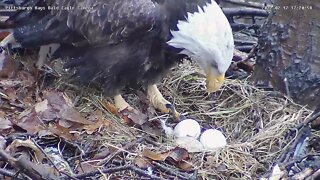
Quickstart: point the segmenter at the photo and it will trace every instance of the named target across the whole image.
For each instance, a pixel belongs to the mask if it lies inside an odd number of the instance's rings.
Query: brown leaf
[[[20,80],[23,85],[23,86],[27,87],[31,87],[34,86],[36,81],[34,76],[29,73],[31,72],[25,71],[21,70],[23,71],[18,71],[17,75]]]
[[[104,108],[105,109],[112,113],[112,114],[116,114],[114,115],[118,114],[118,110],[115,105],[111,103],[104,99],[101,101],[100,102],[100,103]]]
[[[20,114],[17,119],[17,124],[15,124],[23,129],[24,129],[29,133],[36,133],[41,130],[44,130],[45,128],[43,122],[40,121],[38,116],[34,109],[28,109],[30,110],[26,110],[21,113]]]
[[[54,124],[50,123],[48,127],[49,130],[56,135],[70,141],[73,141],[77,139],[77,137],[71,134],[69,130],[69,129],[63,127],[58,124]]]
[[[194,165],[190,163],[185,161],[180,161],[182,162],[179,162],[175,165],[178,167],[183,170],[188,171],[193,169],[194,167]]]
[[[152,167],[152,165],[150,161],[150,160],[147,159],[142,157],[136,157],[134,160],[134,164],[140,168],[145,169],[150,168],[148,167]]]
[[[73,108],[72,107],[68,107],[64,109],[62,109],[59,113],[59,117],[62,119],[72,122],[81,124],[86,125],[93,124],[93,122],[91,121],[89,121],[83,117],[80,113]]]
[[[10,56],[10,55],[7,54],[6,51],[2,51],[2,53],[0,50],[0,77],[9,78],[13,77],[15,73],[15,68],[16,70],[15,64],[13,60]]]
[[[30,139],[24,140],[15,139],[6,149],[6,151],[10,152],[14,152],[18,150],[18,148],[23,147],[29,148],[33,150],[34,155],[36,162],[42,162],[42,161],[45,157],[45,156],[42,152]]]
[[[82,125],[86,125],[93,124],[93,122],[89,121],[82,116],[78,111],[74,109],[73,105],[70,99],[62,93],[61,92],[51,91],[47,91],[44,93],[45,101],[47,101],[47,105],[46,106],[43,102],[44,110],[48,105],[49,107],[50,112],[54,113],[54,116],[56,116],[61,119],[60,120],[59,124],[65,127],[70,127],[74,124],[72,123],[77,123]]]
[[[104,117],[101,111],[100,110],[95,112],[92,115],[88,117],[88,120],[90,120],[90,122],[94,122],[88,125],[86,125],[83,127],[87,134],[92,134],[98,129],[99,129],[104,126],[105,127],[109,127],[111,123],[110,122],[110,121],[105,118]]]
[[[87,173],[95,171],[97,168],[93,163],[86,162],[82,162],[81,161],[80,166],[77,166],[77,170],[81,173]]]
[[[16,101],[17,97],[16,92],[13,88],[6,88],[4,91],[4,92],[6,95],[9,101],[10,100],[12,102]]]
[[[145,149],[142,153],[143,156],[153,160],[160,161],[165,161],[170,154],[172,152],[168,151],[164,153],[160,153],[154,152],[148,149]]]
[[[34,113],[32,115],[30,114],[29,116],[35,117],[39,120],[37,121],[45,122],[49,122],[56,121],[58,117],[58,115],[56,111],[48,104],[48,100],[44,99],[46,100],[44,100],[40,102],[36,103],[30,112],[30,113]]]
[[[148,115],[146,115],[141,112],[137,110],[130,111],[126,109],[122,111],[121,110],[121,115],[122,113],[123,117],[127,117],[130,121],[131,120],[134,124],[141,125],[148,121],[147,116]],[[125,118],[124,120],[126,120]]]
[[[187,160],[189,158],[189,154],[187,150],[183,148],[177,147],[172,150],[170,150],[170,154],[169,157],[171,157],[174,161],[179,162],[183,160]]]
[[[72,103],[69,102],[71,101],[67,96],[63,95],[63,93],[51,90],[49,91],[45,91],[44,94],[44,99],[46,99],[48,100],[48,104],[53,107],[53,109],[57,110],[58,111],[66,108],[67,107],[72,107]]]
[[[10,32],[6,32],[2,31],[1,33],[0,31],[0,42],[2,40],[10,34]]]
[[[99,150],[99,152],[95,154],[93,158],[90,160],[96,160],[106,158],[109,154],[110,156],[110,152],[111,153],[109,148],[105,147],[103,147],[103,148]]]
[[[4,130],[12,128],[12,124],[11,121],[10,121],[6,118],[5,117],[5,113],[1,111],[0,112],[0,130]]]
[[[156,136],[161,136],[162,134],[162,130],[163,132],[162,128],[159,128],[160,125],[159,124],[158,125],[156,121],[150,122],[147,121],[147,122],[142,125],[141,126],[141,127],[143,131]]]
[[[142,152],[143,157],[146,157],[152,160],[159,161],[164,161],[169,160],[178,167],[179,167],[182,169],[187,169],[191,168],[192,165],[186,162],[185,161],[189,159],[189,155],[187,150],[179,147],[177,147],[173,149],[168,151],[159,153],[146,149]]]
[[[43,101],[35,104],[35,112],[37,113],[44,112],[49,109],[48,104],[48,100],[44,99],[46,100]]]

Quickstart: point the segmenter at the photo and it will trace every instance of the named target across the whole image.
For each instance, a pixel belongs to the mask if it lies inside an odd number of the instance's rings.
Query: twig
[[[268,17],[269,13],[265,10],[252,8],[223,8],[223,11],[225,15],[229,17],[230,16],[255,16]]]
[[[236,44],[243,45],[253,45],[257,43],[256,41],[244,40],[238,39],[234,39],[234,43]]]
[[[240,51],[245,52],[249,52],[255,47],[252,45],[244,45],[242,46],[236,46],[236,50],[237,49]]]
[[[251,24],[235,23],[231,23],[231,27],[233,31],[238,31],[246,29],[260,29],[261,27],[261,25],[255,24]]]
[[[17,173],[12,172],[8,170],[0,168],[0,174],[2,174],[4,176],[10,177],[16,180],[24,180],[21,178],[17,177]]]
[[[265,8],[265,4],[253,2],[246,2],[242,0],[223,0],[223,2],[225,2],[238,5],[249,7],[262,9]]]
[[[306,126],[310,125],[313,121],[317,120],[318,117],[320,117],[320,111],[318,112],[316,112],[310,117],[303,122],[298,125],[295,129],[299,129],[298,130]]]
[[[152,164],[154,165],[161,170],[162,170],[171,175],[178,177],[180,179],[190,179],[191,175],[187,174],[188,173],[183,173],[179,172],[176,170],[172,168],[168,167],[165,166],[157,162],[153,161]]]
[[[30,161],[23,155],[22,155],[16,159],[11,156],[4,151],[5,150],[0,149],[0,156],[6,160],[12,167],[16,168],[28,176],[32,179],[40,179],[46,177],[45,179],[50,179],[54,180],[59,178],[58,177],[46,170],[37,168],[35,164],[34,164]]]
[[[159,180],[165,180],[162,178],[154,175],[148,174],[149,173],[132,165],[127,165],[123,166],[110,168],[106,168],[101,170],[97,170],[92,172],[82,174],[74,176],[72,177],[80,179],[88,177],[95,176],[101,173],[102,172],[108,174],[117,172],[122,171],[130,170],[133,171],[139,175],[142,176],[148,177],[152,179]]]
[[[71,179],[76,180],[76,179],[71,176],[67,173],[59,170],[53,161],[50,157],[37,143],[34,139],[31,139],[31,140],[34,144],[46,157],[56,170],[58,172],[65,175]]]
[[[291,144],[291,145],[286,148],[282,153],[282,154],[278,160],[278,163],[287,162],[291,158],[294,156],[294,152],[295,152],[298,145],[300,143],[306,139],[309,135],[311,130],[309,126],[306,126],[306,128],[302,129],[298,132],[298,134],[295,138],[295,139]]]
[[[105,158],[101,160],[101,161],[97,163],[97,166],[99,166],[107,164],[111,161],[112,161],[112,159],[125,150],[129,149],[141,142],[146,138],[142,137],[138,139],[125,145],[123,148],[119,149],[113,153],[109,155],[107,155],[109,156]]]

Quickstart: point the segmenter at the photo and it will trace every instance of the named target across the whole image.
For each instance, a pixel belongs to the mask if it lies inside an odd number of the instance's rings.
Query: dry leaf
[[[4,91],[4,92],[9,100],[12,102],[16,101],[17,99],[17,97],[16,90],[12,88],[6,88]]]
[[[126,109],[122,111],[121,112],[122,116],[123,114],[123,119],[124,119],[126,123],[129,119],[131,121],[128,122],[132,121],[135,124],[140,125],[144,124],[148,119],[147,115],[146,115],[141,112],[136,110],[130,111]],[[126,119],[127,117],[128,119]]]
[[[71,107],[67,107],[67,108],[61,110],[60,109],[59,116],[61,119],[75,123],[77,123],[85,125],[93,124],[93,122],[91,121],[89,121],[83,117],[80,113],[73,108]]]
[[[49,130],[56,135],[70,141],[76,140],[78,138],[70,133],[69,129],[63,127],[58,124],[52,124],[50,123],[48,127]]]
[[[183,160],[185,160],[189,159],[189,154],[187,150],[183,148],[178,147],[174,148],[175,149],[169,151],[170,153],[169,157],[171,157],[174,161],[179,162]]]
[[[30,139],[24,140],[15,139],[6,149],[6,151],[10,152],[14,152],[19,149],[17,148],[24,147],[29,148],[33,150],[34,155],[35,159],[35,162],[39,162],[41,163],[45,157],[45,156],[42,152]]]
[[[34,76],[29,73],[31,72],[25,71],[21,70],[23,71],[18,71],[17,75],[19,80],[20,80],[22,85],[26,87],[31,87],[35,85],[36,80]]]
[[[61,110],[66,108],[67,107],[71,107],[72,105],[70,102],[69,98],[66,97],[68,96],[64,96],[63,93],[51,90],[52,91],[45,91],[44,94],[44,98],[48,100],[48,105],[49,103],[51,107],[56,110]]]
[[[1,51],[0,49],[0,77],[10,78],[14,76],[16,67],[15,68],[15,64],[12,58],[4,51]]]
[[[38,116],[34,109],[28,109],[30,110],[26,110],[21,113],[20,114],[18,118],[17,123],[16,125],[24,129],[29,133],[36,133],[41,130],[44,130],[45,128],[43,122],[40,121]]]
[[[185,161],[188,160],[189,160],[189,155],[187,150],[182,148],[177,147],[173,149],[168,151],[159,153],[146,149],[142,152],[143,157],[146,157],[152,160],[158,161],[162,161],[171,160],[168,162],[171,162],[178,167],[184,170],[187,170],[191,168],[192,166],[193,165]]]
[[[150,160],[147,159],[142,157],[136,157],[134,160],[134,164],[140,168],[145,169],[150,168],[148,167],[152,167],[152,165],[150,161]]]
[[[145,149],[142,153],[143,156],[153,160],[160,161],[165,161],[170,154],[172,152],[168,151],[164,153],[160,153],[154,152],[148,149]]]
[[[99,111],[96,111],[90,116],[86,119],[90,120],[90,122],[94,122],[93,123],[89,125],[85,125],[83,128],[86,132],[88,134],[93,134],[96,130],[101,128],[102,127],[110,127],[110,121],[104,117],[102,111],[98,110]]]
[[[6,31],[1,31],[0,34],[0,42],[2,40],[10,34],[10,32],[9,31],[5,32]]]
[[[114,115],[118,114],[118,110],[115,106],[115,105],[107,101],[108,100],[103,99],[100,103],[104,108],[105,109],[112,113],[112,114],[116,114]]]
[[[87,173],[95,171],[97,168],[95,165],[91,164],[88,162],[81,162],[79,166],[77,166],[77,171],[79,171],[81,173]]]
[[[156,121],[148,121],[142,125],[141,124],[141,128],[143,131],[153,135],[158,136],[160,137],[162,134],[163,129],[161,128],[159,128],[159,123]]]
[[[35,104],[35,112],[37,113],[46,111],[49,107],[48,106],[48,100],[45,99],[44,101],[40,102]]]
[[[0,112],[0,130],[6,130],[12,128],[12,124],[11,121],[9,121],[6,117],[5,119],[5,114],[4,112]]]

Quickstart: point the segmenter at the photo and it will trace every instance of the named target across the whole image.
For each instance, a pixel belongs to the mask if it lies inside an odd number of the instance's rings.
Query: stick
[[[242,0],[222,0],[225,2],[238,5],[249,7],[262,9],[265,8],[265,4],[253,2],[246,2]]]
[[[98,161],[97,166],[105,165],[105,167],[107,163],[108,164],[112,159],[125,150],[129,149],[141,142],[146,138],[142,137],[138,139],[125,145],[123,148],[119,149],[113,153],[111,154],[107,157],[103,159],[99,162]]]
[[[21,178],[17,177],[17,173],[12,172],[8,170],[0,168],[0,174],[2,174],[4,176],[11,177],[12,179],[19,180],[24,180]]]
[[[223,8],[223,11],[226,16],[255,16],[268,17],[269,13],[265,10],[252,8]]]
[[[150,174],[148,174],[148,172],[138,168],[132,165],[126,165],[124,166],[109,168],[102,169],[101,171],[97,170],[92,172],[82,174],[74,176],[72,177],[79,179],[87,178],[88,177],[95,176],[101,173],[102,172],[108,174],[114,173],[122,171],[130,170],[133,171],[138,174],[138,175],[147,177],[152,179],[159,180],[164,180],[163,178]]]

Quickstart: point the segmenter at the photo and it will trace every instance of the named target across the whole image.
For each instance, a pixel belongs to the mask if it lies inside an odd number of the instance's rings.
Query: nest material
[[[210,94],[206,93],[205,88],[205,78],[202,71],[195,65],[187,61],[174,68],[162,82],[159,86],[160,90],[167,99],[175,105],[176,109],[187,117],[195,119],[205,128],[216,128],[222,131],[227,138],[228,146],[223,149],[220,154],[200,153],[196,153],[190,154],[194,169],[197,169],[197,177],[204,179],[228,179],[237,178],[247,179],[251,178],[256,179],[266,173],[273,165],[282,152],[293,140],[285,136],[290,128],[294,128],[308,117],[312,112],[306,108],[300,106],[276,92],[265,91],[257,88],[251,85],[249,80],[233,80],[227,79],[225,85],[217,92]],[[79,87],[68,83],[64,75],[52,85],[57,89],[66,92],[71,99],[73,99],[79,111],[84,114],[90,114],[99,108],[105,112],[105,117],[110,120],[111,124],[110,128],[96,134],[90,135],[82,134],[81,148],[86,151],[90,146],[111,147],[118,149],[126,155],[114,154],[119,164],[119,159],[126,164],[133,164],[135,158],[141,155],[142,151],[147,148],[157,152],[161,152],[175,148],[177,146],[168,139],[161,137],[156,141],[152,143],[148,141],[141,141],[128,151],[124,146],[130,142],[135,142],[138,138],[151,134],[135,127],[126,125],[123,120],[115,115],[104,110],[99,100],[103,99],[103,94],[95,89],[90,89],[86,92],[92,96],[84,96]],[[141,102],[137,96],[133,94],[126,94],[127,102],[138,109]],[[122,171],[114,174],[114,176],[123,177],[133,177],[137,175],[129,171]],[[150,121],[169,117],[160,113],[158,116],[154,117]],[[109,159],[109,166],[113,167],[113,160]],[[164,166],[172,169],[172,166],[164,162]],[[61,70],[59,74],[63,74]]]
[[[224,87],[219,91],[210,95],[205,93],[204,78],[201,78],[201,71],[195,66],[191,64],[181,64],[173,73],[166,78],[162,84],[162,91],[165,95],[173,97],[173,102],[179,111],[187,113],[190,116],[194,116],[197,120],[201,122],[203,127],[212,127],[222,130],[227,138],[228,145],[220,154],[217,162],[204,162],[198,168],[201,175],[210,179],[210,175],[214,175],[220,179],[239,178],[257,178],[269,169],[281,152],[290,142],[285,136],[289,129],[295,127],[311,114],[311,111],[294,103],[276,92],[267,92],[253,86],[246,80],[227,80]],[[200,158],[196,154],[194,158]]]
[[[213,94],[209,94],[205,92],[204,76],[200,69],[191,63],[185,62],[174,69],[163,81],[160,86],[161,92],[174,104],[178,111],[189,117],[196,119],[205,128],[216,128],[222,131],[227,138],[228,146],[222,150],[219,155],[204,153],[195,153],[191,155],[191,162],[193,162],[194,168],[198,170],[198,177],[205,179],[209,179],[216,178],[220,179],[241,178],[246,179],[251,178],[255,179],[262,176],[271,167],[282,151],[292,140],[286,139],[285,135],[290,128],[294,128],[311,114],[311,111],[294,103],[276,92],[267,92],[250,85],[249,81],[245,80],[226,80],[225,84],[221,90]],[[100,140],[106,142],[108,146],[112,145],[116,147],[120,144],[125,144],[140,136],[144,136],[144,131],[124,125],[119,118],[109,113],[108,117],[111,118],[116,125],[117,133],[106,132]],[[126,161],[135,159],[143,149],[147,147],[159,152],[176,147],[169,139],[151,144],[147,142],[139,144],[135,151],[128,154]],[[81,105],[83,111],[92,105],[98,103],[92,100],[86,99],[86,103]],[[138,97],[130,95],[129,104],[136,105]],[[152,119],[163,118],[163,114]]]

